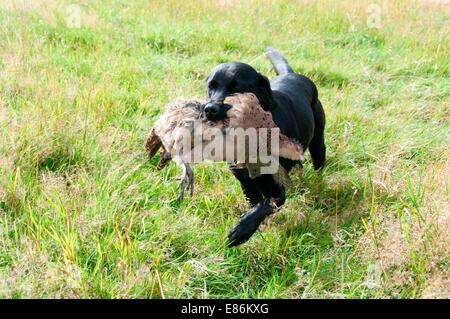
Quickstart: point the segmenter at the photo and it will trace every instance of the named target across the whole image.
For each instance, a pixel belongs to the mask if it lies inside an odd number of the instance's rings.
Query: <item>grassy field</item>
[[[129,298],[227,297],[238,298],[450,298],[449,258],[450,194],[450,150],[449,5],[441,1],[246,1],[241,4],[237,1],[48,1],[0,0],[0,297]],[[275,75],[263,52],[269,44],[283,52],[295,70],[315,80],[327,117],[326,140],[328,155],[326,168],[318,175],[309,163],[291,173],[295,186],[288,194],[287,204],[264,224],[249,242],[233,250],[224,246],[226,235],[241,213],[249,208],[238,184],[224,164],[203,164],[195,167],[196,193],[180,204],[176,203],[178,170],[173,164],[161,171],[156,171],[157,158],[148,161],[143,144],[150,127],[166,103],[177,96],[204,97],[204,80],[213,66],[232,59],[250,64],[265,75]]]

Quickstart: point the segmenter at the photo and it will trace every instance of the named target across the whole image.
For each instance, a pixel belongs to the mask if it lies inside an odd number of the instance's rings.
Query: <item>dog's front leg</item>
[[[276,209],[284,204],[285,200],[285,191],[283,187],[276,184],[271,175],[263,175],[253,180],[254,186],[258,188],[263,196],[263,199],[259,202],[249,211],[241,216],[237,223],[232,228],[228,235],[228,246],[231,247],[239,245],[247,241],[256,231],[265,218],[276,211]]]
[[[247,241],[256,231],[260,225],[264,220],[267,216],[273,213],[273,209],[270,203],[270,199],[266,198],[265,199],[252,208],[251,210],[241,216],[239,220],[234,226],[231,230],[228,235],[228,246],[231,247],[239,245]]]

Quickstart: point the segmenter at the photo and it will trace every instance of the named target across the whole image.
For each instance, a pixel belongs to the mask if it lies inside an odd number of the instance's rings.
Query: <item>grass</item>
[[[380,28],[368,28],[368,6],[379,1],[292,1],[283,2],[229,1],[76,1],[81,11],[80,29],[67,24],[72,2],[39,0],[31,2],[0,0],[0,297],[131,298],[227,297],[234,298],[449,298],[449,259],[449,131],[449,6],[431,1],[380,1]],[[203,97],[205,77],[216,64],[232,60],[248,62],[264,74],[275,75],[263,52],[268,44],[283,52],[296,70],[315,80],[327,117],[326,140],[328,155],[326,168],[318,175],[309,163],[291,173],[295,186],[289,193],[287,203],[249,242],[234,250],[223,247],[227,232],[248,207],[239,186],[225,165],[202,164],[195,168],[196,194],[177,205],[177,170],[173,164],[161,171],[156,170],[157,158],[147,161],[143,142],[153,122],[165,103],[178,96]]]

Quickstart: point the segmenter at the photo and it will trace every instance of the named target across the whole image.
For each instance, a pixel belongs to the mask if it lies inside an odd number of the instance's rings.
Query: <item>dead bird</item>
[[[191,196],[193,192],[193,173],[190,165],[205,160],[234,162],[236,166],[245,167],[249,170],[250,175],[253,179],[261,174],[261,168],[265,166],[260,159],[260,147],[264,147],[270,157],[266,160],[276,161],[277,169],[273,175],[276,181],[286,189],[290,186],[290,179],[284,168],[277,163],[277,158],[281,157],[293,160],[303,160],[303,150],[301,145],[295,141],[280,133],[278,128],[272,119],[271,113],[262,109],[256,96],[250,92],[243,94],[236,94],[226,98],[224,102],[228,105],[227,118],[219,121],[209,121],[202,118],[203,102],[196,100],[188,100],[178,99],[167,105],[163,114],[157,119],[146,142],[146,149],[151,159],[161,147],[160,160],[156,168],[162,169],[171,158],[183,169],[180,185],[179,201],[183,198],[185,190],[190,190]],[[242,129],[255,129],[257,140],[252,141],[246,140],[243,145],[237,142],[238,136],[231,136],[229,128]],[[193,159],[193,151],[196,147],[218,149],[223,152],[202,152],[200,158]],[[249,149],[253,143],[256,148],[256,158],[250,159]],[[278,148],[272,148],[272,141],[278,137]],[[259,134],[261,129],[266,129],[266,134]],[[186,131],[188,135],[188,142],[186,143]],[[221,133],[224,139],[219,139]],[[232,153],[226,152],[231,149]],[[275,131],[276,137],[272,135]]]
[[[157,169],[160,170],[173,158],[177,165],[183,167],[183,172],[180,178],[180,192],[178,197],[179,201],[183,198],[185,190],[190,190],[191,197],[193,193],[193,172],[188,161],[184,161],[181,157],[173,154],[180,154],[188,150],[183,150],[183,145],[174,133],[177,128],[191,127],[194,121],[200,120],[204,103],[197,100],[187,100],[179,98],[166,105],[164,112],[156,121],[148,137],[145,145],[150,159],[154,156],[160,148],[160,159],[157,165]]]

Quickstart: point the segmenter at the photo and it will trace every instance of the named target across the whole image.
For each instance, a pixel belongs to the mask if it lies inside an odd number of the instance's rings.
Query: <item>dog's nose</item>
[[[211,102],[205,105],[204,111],[207,118],[209,119],[210,116],[215,116],[219,111],[219,105],[215,103],[211,103]]]
[[[226,117],[226,113],[229,109],[231,107],[227,105],[222,103],[212,102],[210,102],[205,105],[204,109],[204,113],[206,118],[211,121],[215,121],[224,119]]]

